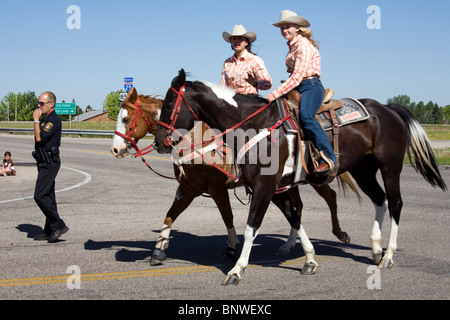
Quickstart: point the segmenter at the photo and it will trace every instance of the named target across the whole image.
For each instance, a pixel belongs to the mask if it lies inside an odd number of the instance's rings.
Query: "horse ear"
[[[129,102],[133,104],[137,101],[137,91],[134,87],[132,88],[131,88],[127,96],[128,103]]]
[[[179,72],[178,76],[173,79],[172,83],[172,87],[177,90],[178,90],[185,84],[186,80],[186,74],[183,68]]]

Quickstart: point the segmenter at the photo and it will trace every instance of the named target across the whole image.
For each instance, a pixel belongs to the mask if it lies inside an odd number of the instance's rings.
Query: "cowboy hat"
[[[250,43],[253,43],[256,39],[257,37],[255,33],[256,32],[250,31],[247,32],[245,28],[241,25],[235,25],[233,28],[232,32],[230,35],[229,33],[224,31],[222,35],[225,41],[230,43],[230,41],[231,37],[236,36],[236,37],[240,36],[244,37],[248,39]]]
[[[309,27],[310,25],[309,21],[306,19],[297,15],[295,12],[288,10],[282,10],[280,16],[280,21],[276,23],[273,24],[274,26],[279,27],[283,24],[290,24],[288,23],[294,24],[300,27]]]

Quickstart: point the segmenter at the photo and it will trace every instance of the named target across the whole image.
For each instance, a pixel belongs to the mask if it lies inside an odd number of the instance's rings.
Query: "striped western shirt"
[[[267,98],[271,97],[274,100],[288,93],[295,88],[300,85],[303,78],[314,76],[321,77],[321,58],[318,49],[306,38],[300,35],[299,35],[290,43],[286,43],[289,47],[289,51],[286,57],[287,72],[292,74],[291,75],[288,80],[275,90],[268,95]]]
[[[237,93],[244,94],[258,94],[258,90],[267,90],[271,88],[272,84],[271,78],[261,58],[245,50],[239,58],[234,55],[226,60],[224,63],[221,78],[221,85],[234,89]]]

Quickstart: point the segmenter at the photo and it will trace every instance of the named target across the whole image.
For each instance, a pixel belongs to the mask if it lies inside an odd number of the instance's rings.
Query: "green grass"
[[[422,125],[422,126],[426,132],[430,140],[450,140],[450,125]]]
[[[435,154],[436,160],[438,165],[450,165],[450,148],[445,148],[443,149],[433,149]],[[407,155],[405,154],[404,160],[403,163],[406,164],[411,164]]]

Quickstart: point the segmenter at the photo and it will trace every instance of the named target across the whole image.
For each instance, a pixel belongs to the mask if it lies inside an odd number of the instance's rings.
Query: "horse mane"
[[[138,98],[143,102],[148,104],[153,103],[157,103],[162,102],[162,99],[155,98],[159,96],[157,95],[144,95],[140,94],[142,95],[138,95]]]
[[[207,81],[193,81],[195,82],[191,82],[194,87],[200,84],[209,88],[212,89],[216,88],[218,90],[229,91],[231,95],[232,94],[233,94],[233,98],[237,99],[239,101],[250,103],[262,103],[260,102],[268,103],[268,101],[264,98],[258,95],[248,95],[237,93],[232,89],[218,84]]]

